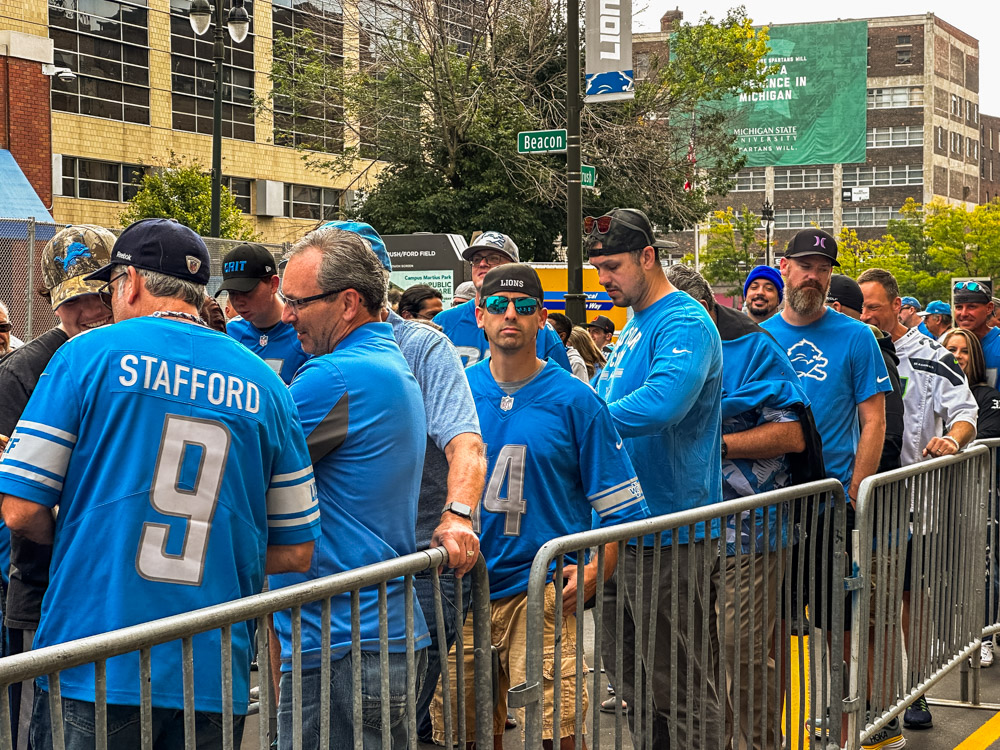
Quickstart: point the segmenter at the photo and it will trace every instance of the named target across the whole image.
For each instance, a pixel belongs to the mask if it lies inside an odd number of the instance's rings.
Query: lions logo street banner
[[[631,30],[632,18],[631,0],[591,0],[586,7],[586,83],[584,100],[589,103],[630,99],[634,97]]]

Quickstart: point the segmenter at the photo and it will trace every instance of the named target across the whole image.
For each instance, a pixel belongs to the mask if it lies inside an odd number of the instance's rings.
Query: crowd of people
[[[990,284],[956,281],[951,305],[902,297],[892,273],[870,268],[856,280],[837,274],[838,242],[824,230],[804,229],[790,241],[777,269],[759,265],[746,278],[743,312],[721,304],[698,271],[679,264],[664,268],[653,226],[638,209],[619,209],[585,221],[584,250],[614,306],[631,309],[623,330],[602,314],[581,326],[545,309],[542,283],[506,233],[485,231],[462,253],[472,272],[449,308],[431,287],[411,286],[389,302],[390,259],[378,231],[359,221],[330,221],[298,240],[281,263],[261,244],[241,243],[222,258],[220,304],[205,294],[213,263],[201,238],[173,220],[143,219],[115,235],[91,225],[67,226],[45,246],[42,290],[60,323],[26,344],[12,339],[7,309],[0,304],[0,490],[5,654],[53,645],[260,592],[436,547],[449,557],[440,588],[445,612],[457,610],[454,593],[482,555],[489,572],[492,640],[499,657],[499,699],[492,727],[497,748],[508,725],[506,689],[525,680],[526,603],[530,565],[546,540],[592,528],[688,510],[828,476],[843,484],[849,530],[860,483],[873,473],[960,451],[976,437],[1000,437],[1000,338]],[[766,567],[719,544],[718,529],[682,527],[656,551],[651,537],[605,548],[602,657],[614,695],[608,704],[652,731],[652,747],[778,747],[777,722],[732,721],[731,706],[779,706],[773,658],[734,697],[719,676],[762,653],[737,627],[719,644],[717,620],[744,615],[714,606],[720,586],[750,601],[762,586],[779,589],[783,567],[777,554]],[[232,627],[234,729],[238,745],[248,701],[251,660],[268,658],[276,668],[279,747],[292,748],[292,659],[301,657],[303,747],[317,747],[322,715],[330,717],[331,748],[381,745],[386,715],[393,748],[407,745],[406,686],[416,684],[419,740],[432,738],[431,704],[442,663],[457,636],[455,618],[446,615],[440,643],[431,573],[414,579],[415,674],[407,671],[406,589],[398,579],[385,586],[386,621],[380,622],[378,590],[360,593],[361,665],[353,664],[351,597],[334,597],[326,622],[320,603],[273,615],[271,654],[255,654],[252,626]],[[590,599],[599,585],[596,556],[581,569],[569,564],[546,591],[545,639],[562,641],[561,675],[576,675],[576,591]],[[180,643],[153,649],[153,748],[179,747],[184,736]],[[108,747],[139,747],[141,694],[137,656],[107,661]],[[196,726],[199,747],[220,743],[222,702],[220,632],[194,637]],[[95,673],[91,665],[62,671],[60,682],[65,746],[94,747]],[[11,690],[14,738],[39,750],[52,746],[50,684],[44,677]],[[544,682],[543,731],[547,746],[574,747],[576,681]],[[680,637],[674,656],[667,645],[690,621],[710,623],[711,647]],[[331,653],[329,705],[320,705],[322,644],[328,628]],[[896,749],[906,744],[896,719],[865,747]],[[918,698],[903,717],[911,729],[932,725],[926,699]],[[759,607],[758,637],[774,640],[775,617]],[[637,678],[653,687],[650,704],[632,694]],[[363,694],[361,727],[350,721],[356,691]],[[562,586],[563,616],[555,618],[556,584]],[[616,639],[619,605],[625,621],[623,644]],[[552,709],[557,689],[563,709],[558,727]],[[670,576],[673,567],[711,574]]]

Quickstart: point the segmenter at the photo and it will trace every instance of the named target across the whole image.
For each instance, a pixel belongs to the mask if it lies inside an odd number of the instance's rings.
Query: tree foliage
[[[700,271],[711,284],[725,287],[725,294],[732,297],[742,297],[745,280],[750,271],[765,258],[765,243],[758,240],[758,232],[762,233],[759,216],[744,205],[742,213],[738,214],[730,207],[713,213],[710,220],[705,247],[700,254]],[[684,257],[684,262],[691,263],[694,257],[689,255]]]
[[[337,176],[369,169],[378,174],[364,192],[357,213],[384,232],[449,231],[470,235],[476,229],[497,229],[515,236],[525,257],[546,259],[565,225],[566,176],[565,155],[524,156],[516,153],[517,132],[566,127],[566,29],[562,6],[543,0],[485,0],[469,4],[434,0],[399,0],[393,12],[376,18],[371,9],[386,6],[358,4],[355,17],[345,10],[345,28],[357,31],[361,53],[359,66],[332,64],[333,57],[313,36],[276,39],[272,102],[283,111],[315,112],[334,107],[343,111],[343,149],[335,153],[307,153],[311,166]],[[724,194],[742,163],[727,129],[727,109],[711,104],[733,92],[762,90],[768,71],[760,64],[767,51],[767,30],[754,29],[742,8],[717,21],[704,16],[698,24],[680,24],[671,42],[674,55],[651,59],[647,77],[637,82],[634,101],[585,107],[582,118],[583,162],[598,167],[598,190],[585,192],[585,209],[589,214],[619,205],[642,207],[663,230],[690,226],[709,212],[708,196]],[[297,128],[327,127],[319,117],[297,123]],[[695,169],[691,159],[697,160],[697,179],[692,190],[683,189]]]
[[[172,153],[170,160],[165,168],[153,171],[145,176],[139,190],[119,217],[122,227],[146,218],[172,218],[203,236],[209,236],[211,227],[211,178],[196,161],[186,165]],[[242,214],[227,187],[223,185],[220,200],[220,237],[228,239],[253,240],[258,238],[251,225]]]

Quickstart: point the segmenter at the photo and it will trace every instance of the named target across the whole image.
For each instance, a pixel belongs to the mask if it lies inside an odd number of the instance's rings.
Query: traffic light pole
[[[567,187],[567,222],[566,231],[568,292],[565,296],[566,314],[575,324],[582,325],[586,323],[586,313],[585,308],[586,296],[583,292],[582,223],[581,140],[581,118],[582,102],[580,92],[579,0],[570,0],[567,4]]]

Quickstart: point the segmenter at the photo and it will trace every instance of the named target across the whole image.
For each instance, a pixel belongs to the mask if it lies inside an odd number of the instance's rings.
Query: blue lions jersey
[[[591,529],[595,511],[602,526],[647,518],[649,514],[635,471],[605,405],[590,387],[550,362],[533,380],[509,397],[495,381],[487,360],[467,369],[487,451],[487,484],[477,513],[480,521],[481,550],[488,567],[491,599],[495,599],[527,591],[530,568],[538,549],[552,538]],[[555,571],[554,561],[548,575]]]
[[[175,320],[141,317],[77,336],[61,347],[50,360],[0,462],[0,492],[58,509],[49,587],[44,598],[34,646],[48,646],[260,593],[264,580],[266,546],[308,543],[319,534],[319,513],[311,465],[294,404],[280,379],[261,361],[224,334]],[[216,630],[193,637],[196,670],[195,705],[199,711],[222,711],[220,633]],[[183,708],[181,642],[152,648],[152,698],[155,707]],[[107,701],[113,704],[140,705],[139,653],[135,652],[107,661]],[[254,649],[251,623],[232,626],[234,711],[246,712],[250,663]],[[84,701],[95,701],[93,665],[62,671],[62,695]]]
[[[1000,328],[991,328],[987,333],[980,341],[983,350],[986,372],[987,383],[992,387],[996,387],[998,378],[997,374],[1000,369]]]
[[[456,347],[463,363],[467,367],[489,357],[489,343],[482,329],[478,327],[475,316],[475,299],[440,313],[434,317],[434,322],[442,327],[444,332]],[[560,365],[567,371],[572,371],[566,350],[557,332],[547,324],[539,333],[536,339],[536,354],[541,359],[551,359]]]
[[[241,318],[235,318],[227,323],[227,333],[260,357],[277,373],[286,384],[290,384],[299,367],[310,357],[302,348],[294,328],[289,324],[280,321],[273,327],[265,332],[257,328],[251,323]]]
[[[425,413],[420,389],[394,339],[389,323],[368,323],[357,328],[340,341],[332,353],[310,359],[294,378],[289,390],[297,405],[315,470],[320,506],[323,514],[322,535],[315,547],[309,573],[292,573],[268,577],[273,589],[416,553],[416,511],[427,437]],[[320,667],[322,629],[321,604],[302,606],[301,650],[304,668]],[[330,627],[333,660],[347,655],[351,644],[351,615],[350,592],[332,598]],[[388,582],[388,644],[391,652],[405,652],[405,592],[401,579]],[[380,646],[377,586],[360,593],[360,636],[363,650],[377,650]],[[274,614],[274,624],[280,640],[283,672],[291,669],[292,628],[290,611]],[[415,604],[414,620],[417,649],[429,644],[429,635],[419,606]]]

